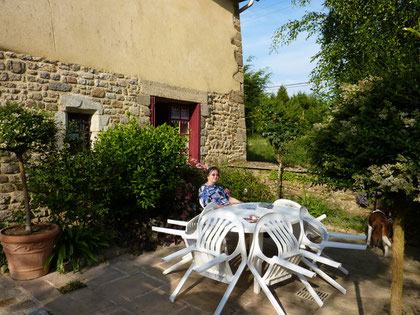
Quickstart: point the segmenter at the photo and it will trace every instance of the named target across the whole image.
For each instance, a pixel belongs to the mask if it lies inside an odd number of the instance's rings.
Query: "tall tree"
[[[253,58],[251,57],[246,61],[249,63],[244,66],[244,100],[246,121],[247,131],[250,134],[257,133],[259,129],[260,122],[262,121],[261,113],[263,112],[263,108],[265,104],[263,101],[266,97],[265,91],[264,90],[270,79],[271,73],[269,73],[267,69],[254,70],[251,63]]]
[[[273,48],[276,49],[280,45],[288,44],[297,38],[299,34],[304,32],[310,36],[316,36],[321,49],[312,59],[317,60],[317,64],[311,74],[311,79],[318,89],[327,88],[329,92],[339,90],[342,82],[353,84],[370,76],[381,76],[384,71],[397,68],[403,70],[412,68],[418,61],[420,40],[412,40],[412,36],[402,28],[412,28],[416,25],[420,4],[419,0],[357,0],[353,1],[327,0],[323,4],[324,10],[320,12],[308,12],[299,20],[290,21],[277,29],[273,37]],[[302,0],[296,0],[292,2],[304,5],[310,1]]]
[[[291,21],[277,29],[273,45],[286,44],[296,39],[299,33],[306,31],[310,35],[316,35],[321,50],[314,57],[317,61],[317,65],[313,71],[311,79],[319,90],[324,88],[335,98],[335,109],[329,122],[320,129],[313,138],[313,161],[316,170],[334,185],[344,187],[374,189],[382,192],[384,198],[393,204],[394,225],[391,298],[390,314],[401,314],[402,303],[404,241],[404,220],[406,205],[410,201],[419,200],[420,169],[419,164],[419,103],[420,71],[418,66],[419,60],[420,40],[404,30],[414,30],[420,10],[420,0],[357,0],[353,1],[325,0],[324,5],[324,12],[309,12],[300,20]],[[304,5],[307,0],[298,0],[293,2]]]

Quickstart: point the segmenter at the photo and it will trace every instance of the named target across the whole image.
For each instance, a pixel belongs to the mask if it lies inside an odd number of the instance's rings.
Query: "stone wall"
[[[227,94],[187,89],[144,80],[134,77],[109,72],[80,65],[61,62],[8,51],[0,51],[0,106],[8,100],[18,102],[27,107],[38,107],[44,110],[54,112],[57,121],[65,125],[68,111],[92,114],[91,127],[92,139],[99,132],[119,123],[128,122],[127,113],[138,119],[139,123],[150,123],[150,96],[157,96],[172,99],[201,103],[201,124],[200,157],[201,162],[209,165],[223,161],[242,160],[246,158],[246,138],[245,117],[243,101],[243,91],[233,91]],[[7,153],[0,153],[0,221],[13,221],[12,213],[22,208],[23,197],[19,187],[18,165],[13,156]],[[238,73],[234,74],[238,81],[243,80],[242,66],[238,63]],[[238,45],[238,54],[241,46],[232,38],[232,45]]]

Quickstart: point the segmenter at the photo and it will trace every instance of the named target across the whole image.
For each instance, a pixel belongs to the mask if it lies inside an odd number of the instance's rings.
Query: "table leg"
[[[255,267],[257,271],[261,276],[262,273],[262,260],[258,259],[257,260],[255,266]],[[260,294],[261,289],[260,285],[259,285],[257,280],[254,277],[254,293],[258,294],[259,292]],[[262,251],[263,249],[263,239],[264,241],[263,233],[260,233],[259,238],[259,245],[261,249]]]

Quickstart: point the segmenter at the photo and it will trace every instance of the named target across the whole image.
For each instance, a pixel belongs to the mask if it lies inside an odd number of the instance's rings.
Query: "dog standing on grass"
[[[384,257],[388,257],[388,251],[391,246],[390,237],[390,223],[388,219],[389,215],[389,211],[385,208],[380,206],[378,209],[374,210],[369,217],[368,231],[367,244],[369,247],[372,238],[373,242],[373,249],[380,246],[381,242],[384,249]]]

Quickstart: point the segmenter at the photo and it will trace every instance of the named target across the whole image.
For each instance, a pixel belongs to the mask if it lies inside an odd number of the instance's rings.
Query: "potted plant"
[[[53,250],[55,238],[60,230],[56,224],[45,223],[33,224],[31,220],[32,218],[32,213],[29,206],[29,196],[25,171],[25,161],[28,157],[27,153],[34,152],[44,153],[54,148],[56,143],[56,135],[58,130],[54,120],[46,114],[35,110],[25,109],[21,104],[7,102],[5,106],[0,106],[0,150],[14,153],[18,161],[24,197],[24,204],[26,215],[26,223],[5,228],[0,231],[0,240],[7,258],[8,266],[11,277],[17,280],[27,280],[37,278],[46,274],[49,268],[45,266],[48,258]]]

